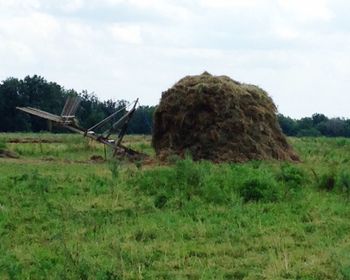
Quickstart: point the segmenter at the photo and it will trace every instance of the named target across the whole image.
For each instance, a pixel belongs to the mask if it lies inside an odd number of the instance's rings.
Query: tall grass
[[[7,146],[6,143],[6,141],[2,139],[0,139],[0,151],[3,150],[5,150]]]
[[[118,161],[95,164],[87,163],[92,153],[104,151],[100,148],[86,150],[80,143],[76,143],[68,136],[68,143],[43,143],[42,151],[52,157],[53,161],[40,161],[40,148],[33,144],[8,144],[8,148],[25,150],[20,161],[0,159],[0,279],[349,279],[350,264],[348,235],[350,230],[348,214],[350,210],[349,196],[350,177],[345,160],[350,159],[349,148],[350,140],[324,139],[291,139],[304,161],[299,164],[259,161],[243,164],[213,164],[209,162],[193,162],[190,158],[180,159],[175,157],[169,166],[138,166]],[[334,187],[328,190],[323,180],[331,175],[334,180]],[[139,145],[135,139],[129,138],[130,144]],[[78,151],[74,155],[74,145],[79,145]],[[78,160],[64,162],[65,158]]]

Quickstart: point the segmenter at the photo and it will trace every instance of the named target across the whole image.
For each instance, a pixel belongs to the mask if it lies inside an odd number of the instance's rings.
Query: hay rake
[[[85,129],[79,126],[75,115],[82,99],[76,96],[69,96],[67,99],[60,116],[31,107],[17,107],[15,108],[29,114],[45,119],[56,124],[61,127],[66,128],[74,132],[82,135],[112,148],[114,152],[114,156],[118,155],[139,156],[144,154],[140,153],[122,145],[122,141],[127,131],[128,125],[132,118],[138,104],[138,99],[128,105],[123,107],[90,128],[89,129]],[[125,113],[115,121],[118,114],[129,108],[132,108]],[[105,129],[103,133],[96,133],[95,130],[104,128]],[[117,134],[117,139],[111,139],[111,135],[115,133]]]

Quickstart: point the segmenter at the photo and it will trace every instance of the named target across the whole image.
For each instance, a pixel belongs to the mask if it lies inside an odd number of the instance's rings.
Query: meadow
[[[166,164],[155,160],[149,136],[126,136],[127,145],[150,155],[152,160],[133,163],[110,159],[110,152],[100,145],[70,134],[0,134],[0,148],[5,148],[17,154],[19,158],[0,158],[0,279],[350,279],[350,139],[340,138],[290,138],[289,140],[303,161],[295,164],[275,161],[263,162],[256,161],[243,164],[215,164],[208,162],[193,162],[190,157],[180,159],[174,156]]]

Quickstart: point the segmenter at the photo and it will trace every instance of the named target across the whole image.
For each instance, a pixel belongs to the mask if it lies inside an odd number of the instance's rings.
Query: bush
[[[264,172],[260,172],[262,173],[254,175],[247,178],[239,189],[239,193],[245,202],[253,201],[272,202],[277,201],[280,197],[281,192],[279,187],[273,176]]]
[[[234,193],[234,189],[232,187],[232,180],[230,176],[231,174],[234,179],[236,179],[236,176],[234,176],[233,171],[228,168],[224,166],[216,166],[209,163],[201,163],[200,167],[203,179],[203,184],[201,188],[203,195],[203,197],[207,202],[221,204],[230,201],[232,198],[232,194]]]
[[[0,151],[3,150],[7,149],[6,148],[6,141],[2,139],[0,139]]]
[[[136,174],[135,178],[131,178],[133,184],[137,186],[140,190],[150,195],[160,195],[167,194],[168,196],[173,193],[176,188],[176,184],[175,175],[173,169],[167,168],[160,168],[158,169],[153,169],[142,171]]]
[[[276,201],[282,197],[283,188],[280,188],[272,172],[262,167],[257,170],[250,166],[238,164],[226,165],[215,165],[208,162],[194,162],[189,158],[177,161],[175,166],[141,170],[136,173],[134,177],[130,179],[137,189],[153,197],[154,206],[160,209],[172,204],[181,205],[187,201],[201,200],[203,202],[218,204],[224,204],[239,200],[241,196],[246,201],[258,201],[271,202]],[[298,185],[304,178],[301,171],[297,168],[290,167],[286,167],[282,177],[292,185]]]
[[[335,171],[329,171],[329,172],[322,174],[318,182],[318,188],[322,190],[331,191],[335,188],[337,182],[336,173]]]
[[[286,193],[293,192],[300,190],[302,186],[307,180],[305,172],[301,169],[296,166],[289,164],[285,164],[281,166],[281,169],[279,175],[278,173],[277,179],[282,182],[283,182],[286,188]]]
[[[140,188],[141,190],[145,191],[149,194],[167,194],[169,196],[175,193],[180,193],[185,194],[189,198],[194,195],[198,195],[201,193],[201,189],[203,178],[199,165],[199,164],[193,162],[190,158],[187,158],[183,160],[178,160],[173,168],[162,168],[154,170],[146,170],[140,173],[139,174],[136,179],[136,183]]]
[[[177,161],[175,166],[176,184],[180,190],[185,190],[189,198],[190,196],[201,194],[201,187],[203,182],[203,178],[200,171],[198,164],[194,163],[190,157],[186,157],[186,159]]]
[[[154,196],[154,205],[158,208],[163,208],[167,203],[172,203],[176,200],[185,201],[193,200],[195,198],[211,203],[223,203],[228,201],[234,192],[230,179],[226,176],[233,172],[227,168],[219,167],[207,162],[194,162],[189,158],[186,159],[177,161],[175,166],[168,168],[149,169],[138,172],[135,177],[131,179],[134,185],[147,194]]]
[[[339,178],[338,183],[343,192],[347,194],[347,198],[350,198],[350,173],[346,170],[344,170],[339,174]]]
[[[154,201],[154,205],[156,208],[161,209],[165,206],[168,200],[168,197],[164,194],[163,194],[156,196],[156,197]]]

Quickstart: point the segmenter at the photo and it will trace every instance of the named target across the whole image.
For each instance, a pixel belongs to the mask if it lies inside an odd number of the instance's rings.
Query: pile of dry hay
[[[270,159],[298,161],[298,157],[291,148],[281,130],[276,115],[277,110],[272,100],[264,90],[252,85],[242,84],[225,76],[213,76],[205,71],[202,75],[194,76],[188,76],[182,79],[171,88],[162,94],[162,98],[154,116],[154,130],[152,142],[158,156],[167,156],[173,154],[183,155],[188,151],[195,160],[205,159],[217,162],[225,161],[232,162],[243,162],[251,160],[261,160]]]

